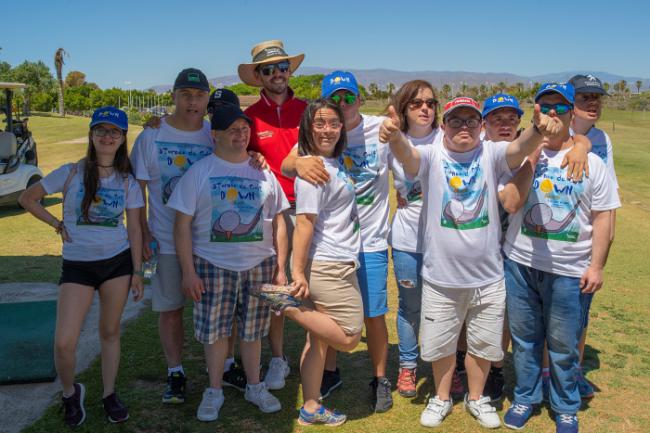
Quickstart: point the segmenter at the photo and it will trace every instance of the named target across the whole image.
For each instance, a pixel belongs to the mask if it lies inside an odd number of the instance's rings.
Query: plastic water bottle
[[[156,239],[148,244],[152,251],[152,255],[150,259],[143,264],[144,280],[145,284],[149,285],[157,271],[158,257],[158,244]]]

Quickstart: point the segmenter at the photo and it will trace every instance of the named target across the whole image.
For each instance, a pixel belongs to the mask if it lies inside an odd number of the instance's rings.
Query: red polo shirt
[[[263,89],[260,94],[260,100],[246,109],[244,113],[252,119],[251,136],[248,149],[261,153],[266,159],[272,171],[278,180],[288,200],[293,203],[295,199],[294,188],[294,179],[283,176],[281,172],[281,163],[298,141],[298,133],[300,120],[307,103],[294,97],[293,91],[289,88],[289,97],[282,105],[278,105],[274,101],[267,97]]]

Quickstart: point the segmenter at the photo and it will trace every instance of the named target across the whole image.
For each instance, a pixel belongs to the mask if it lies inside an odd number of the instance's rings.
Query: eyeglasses
[[[432,98],[424,100],[419,98],[409,100],[408,105],[411,110],[413,110],[420,109],[424,103],[425,104],[426,104],[428,108],[432,109],[436,106],[437,102],[438,101]]]
[[[355,103],[357,99],[357,95],[350,93],[345,93],[344,95],[336,94],[337,95],[333,95],[329,98],[337,105],[340,105],[341,101],[345,101],[346,105],[351,105]]]
[[[324,130],[328,127],[333,130],[337,130],[341,128],[342,127],[342,123],[338,121],[336,121],[326,122],[318,121],[313,123],[313,128],[316,130]]]
[[[116,139],[117,139],[121,138],[123,134],[122,130],[118,129],[108,129],[100,127],[93,129],[94,136],[95,135],[98,137],[103,137],[107,135],[108,134],[111,138]]]
[[[450,118],[445,120],[445,124],[453,128],[461,128],[464,124],[469,128],[474,128],[478,127],[481,123],[480,119],[474,118],[463,119],[454,117],[455,118]]]
[[[541,113],[546,115],[553,109],[557,115],[561,115],[567,113],[572,109],[572,105],[561,103],[555,104],[541,104],[540,109]]]
[[[279,70],[282,73],[286,73],[290,68],[290,62],[286,61],[281,62],[272,64],[263,65],[258,68],[262,75],[269,76],[274,73],[275,69]]]

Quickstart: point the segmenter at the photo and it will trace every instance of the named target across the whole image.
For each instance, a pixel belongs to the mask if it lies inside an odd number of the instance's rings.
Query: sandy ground
[[[18,433],[23,428],[37,420],[48,406],[54,401],[60,389],[59,381],[48,383],[9,385],[0,386],[0,433]],[[82,329],[77,351],[77,373],[85,370],[100,352],[99,340],[97,330],[99,297],[95,296],[93,304]],[[49,283],[10,283],[0,285],[0,302],[19,302],[56,299],[57,293],[57,285]],[[129,299],[122,318],[122,326],[128,321],[136,317],[144,307],[151,304],[144,300],[136,303]],[[145,300],[150,296],[151,290],[145,290]]]

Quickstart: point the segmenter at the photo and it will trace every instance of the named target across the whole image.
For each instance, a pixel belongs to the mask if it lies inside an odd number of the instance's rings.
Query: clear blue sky
[[[306,53],[304,65],[358,69],[384,68],[408,71],[429,70],[440,71],[507,72],[529,76],[547,73],[580,70],[602,71],[622,75],[650,78],[650,7],[646,1],[629,0],[577,2],[552,0],[539,2],[493,0],[489,1],[453,1],[437,2],[424,0],[376,1],[331,0],[326,2],[253,0],[215,1],[192,0],[179,2],[165,1],[39,1],[14,1],[1,15],[0,59],[15,66],[25,60],[42,60],[53,69],[53,53],[61,46],[70,53],[63,71],[80,70],[103,88],[112,86],[140,88],[172,83],[178,71],[187,66],[199,67],[210,77],[235,74],[239,63],[250,62],[250,47],[265,39],[283,39],[288,53]]]

